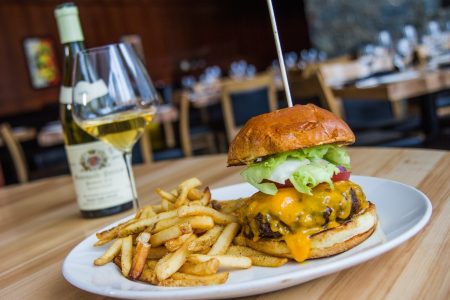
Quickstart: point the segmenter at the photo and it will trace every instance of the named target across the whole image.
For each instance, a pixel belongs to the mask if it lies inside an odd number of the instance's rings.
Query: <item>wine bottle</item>
[[[60,93],[60,119],[62,124],[67,156],[81,214],[85,217],[90,218],[99,217],[118,213],[133,207],[133,195],[134,183],[129,184],[126,166],[122,157],[122,153],[111,146],[94,138],[79,127],[72,117],[72,89],[71,84],[72,80],[73,58],[80,51],[84,50],[84,39],[78,15],[78,9],[74,3],[64,3],[56,7],[55,12],[61,43],[64,49],[64,63],[63,78]]]

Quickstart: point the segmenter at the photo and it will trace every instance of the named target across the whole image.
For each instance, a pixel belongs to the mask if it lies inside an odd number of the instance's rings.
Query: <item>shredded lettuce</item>
[[[263,161],[251,165],[241,173],[245,180],[254,186],[262,192],[267,194],[274,195],[277,193],[277,189],[274,183],[262,183],[264,179],[269,178],[274,169],[280,164],[283,163],[286,157],[280,158],[273,156]]]
[[[337,147],[330,147],[324,156],[324,160],[325,159],[332,163],[336,165],[345,167],[346,169],[350,169],[350,158],[346,151],[344,149]]]
[[[331,178],[334,174],[339,172],[339,169],[333,164],[325,160],[319,159],[314,159],[310,164],[304,165],[297,169],[289,178],[294,187],[297,190],[302,193],[311,194],[311,189],[321,183],[327,183],[332,186]]]
[[[247,167],[241,174],[245,180],[262,192],[267,194],[274,195],[277,193],[277,188],[273,182],[264,182],[267,180],[284,183],[284,180],[289,179],[297,190],[302,193],[310,194],[312,189],[319,184],[324,182],[332,185],[331,177],[340,171],[336,166],[343,166],[348,170],[350,167],[350,159],[345,149],[332,145],[324,145],[309,148],[286,152],[270,156],[260,162],[254,163]],[[293,160],[298,160],[297,164]]]

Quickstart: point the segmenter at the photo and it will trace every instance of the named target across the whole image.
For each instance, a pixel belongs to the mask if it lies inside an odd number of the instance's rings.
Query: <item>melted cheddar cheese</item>
[[[279,189],[278,193],[274,196],[265,194],[261,192],[254,194],[248,204],[242,212],[242,217],[245,225],[244,232],[251,233],[253,240],[257,241],[259,238],[259,229],[261,225],[261,215],[257,221],[259,214],[264,216],[264,222],[268,222],[272,232],[280,234],[281,238],[285,241],[293,256],[299,262],[303,261],[309,257],[310,249],[310,235],[331,228],[337,227],[353,214],[365,209],[369,206],[360,187],[356,184],[349,181],[340,181],[335,183],[333,188],[326,184],[321,184],[313,189],[312,195],[304,194],[298,192],[293,188],[285,188]],[[353,204],[353,210],[358,209],[352,212],[352,198],[357,200],[358,204]]]

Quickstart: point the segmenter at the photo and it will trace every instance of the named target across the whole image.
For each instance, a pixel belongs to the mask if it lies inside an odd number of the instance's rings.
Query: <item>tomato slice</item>
[[[275,184],[277,188],[282,188],[293,187],[293,185],[288,178],[287,180],[286,180],[284,184],[280,184],[280,183],[265,179],[264,178],[263,183],[271,183]]]
[[[348,181],[350,177],[351,172],[346,170],[345,171],[341,171],[340,173],[333,175],[333,177],[331,178],[333,182],[342,181]]]
[[[286,180],[284,184],[282,184],[274,182],[274,184],[275,184],[277,188],[282,188],[293,187],[293,185],[290,181],[289,179],[287,180]]]

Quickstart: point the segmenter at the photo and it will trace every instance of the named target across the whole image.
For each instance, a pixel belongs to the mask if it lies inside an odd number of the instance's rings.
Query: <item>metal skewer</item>
[[[284,61],[280,42],[278,34],[277,26],[276,22],[273,8],[271,0],[267,0],[267,5],[268,5],[271,22],[273,30],[274,38],[276,46],[279,62],[281,70],[281,74],[287,102],[288,106],[291,107],[293,106],[289,87],[285,65]]]

